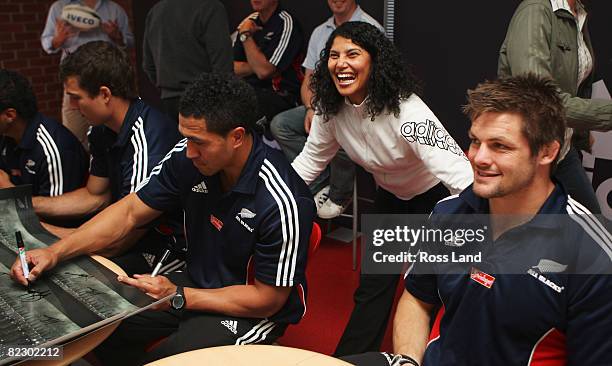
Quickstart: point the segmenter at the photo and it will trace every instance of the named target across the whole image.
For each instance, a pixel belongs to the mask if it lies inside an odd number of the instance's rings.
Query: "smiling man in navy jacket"
[[[482,83],[469,93],[465,112],[471,118],[469,158],[474,171],[474,184],[459,194],[440,201],[434,209],[430,221],[440,227],[449,227],[461,215],[462,222],[471,223],[486,218],[487,238],[481,245],[484,260],[466,265],[446,262],[433,263],[415,263],[407,273],[404,293],[398,305],[394,323],[394,355],[375,353],[346,357],[347,361],[360,365],[420,365],[429,366],[454,365],[612,365],[612,341],[609,336],[612,325],[612,236],[595,216],[566,193],[562,185],[551,178],[564,139],[565,111],[553,82],[531,74]],[[441,306],[436,322],[430,328],[431,312]]]

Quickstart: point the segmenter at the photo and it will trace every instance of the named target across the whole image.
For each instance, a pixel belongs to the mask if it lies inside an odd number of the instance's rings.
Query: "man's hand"
[[[32,282],[36,280],[43,272],[52,268],[57,264],[58,260],[57,254],[48,248],[43,248],[39,249],[34,249],[26,252],[26,259],[31,268],[29,276],[26,280],[24,275],[19,257],[17,257],[11,268],[11,276],[16,282],[28,286],[28,280]]]
[[[68,39],[74,36],[78,33],[75,29],[64,21],[58,18],[56,18],[55,34],[52,40],[52,48],[56,49],[60,48],[65,42]]]
[[[10,181],[10,177],[4,170],[0,169],[0,189],[14,187],[15,185]]]
[[[314,115],[314,110],[311,108],[306,108],[306,112],[304,120],[304,128],[306,133],[309,134],[310,132],[311,127],[312,123],[312,119]]]
[[[123,37],[119,29],[119,27],[117,21],[109,20],[111,21],[106,22],[102,22],[101,25],[102,30],[109,36],[113,42],[121,46],[124,44],[123,39]]]
[[[252,19],[248,18],[245,18],[240,24],[238,28],[238,33],[246,32],[247,31],[253,34],[258,31],[262,29],[262,27],[258,26]]]
[[[118,276],[118,281],[139,289],[149,296],[155,299],[160,299],[175,294],[177,290],[177,286],[164,276],[160,276],[152,277],[147,274],[145,275],[135,274],[133,278],[126,276]],[[166,303],[159,304],[152,309],[159,310],[166,310],[170,308],[170,302],[164,302]]]

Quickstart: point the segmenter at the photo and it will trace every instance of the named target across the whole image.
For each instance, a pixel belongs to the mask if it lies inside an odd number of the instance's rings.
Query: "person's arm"
[[[187,309],[200,311],[220,313],[238,317],[265,318],[272,316],[280,310],[286,302],[291,291],[291,287],[280,287],[271,285],[255,280],[254,285],[242,285],[230,286],[217,289],[199,289],[189,288],[185,289],[185,297],[188,302]]]
[[[0,189],[9,188],[14,187],[15,185],[11,180],[11,178],[7,172],[1,169],[0,170]]]
[[[27,252],[27,260],[32,266],[28,280],[33,281],[37,278],[46,270],[53,268],[58,262],[75,257],[79,255],[96,253],[107,250],[124,243],[124,239],[137,228],[142,226],[159,216],[162,212],[153,209],[142,202],[135,194],[131,194],[108,208],[83,225],[72,234],[46,248],[32,250]],[[19,283],[27,285],[27,281],[23,275],[19,258],[18,257],[11,268],[11,276]]]
[[[255,285],[237,285],[224,287],[216,289],[184,288],[184,292],[186,303],[185,309],[193,311],[218,313],[230,316],[252,318],[267,318],[278,312],[286,302],[292,287],[277,287],[255,280]],[[118,279],[122,282],[142,290],[156,300],[176,293],[177,286],[163,276],[151,277],[147,275],[136,275],[132,278],[121,275]],[[166,305],[161,309],[169,307]]]
[[[305,145],[301,152],[292,163],[292,166],[304,181],[308,184],[315,180],[326,167],[336,154],[340,147],[331,128],[332,121],[324,122],[320,115],[315,115],[312,123],[310,132]]]
[[[449,190],[453,194],[458,194],[473,182],[473,172],[469,161],[458,144],[424,103],[414,94],[406,103],[411,103],[406,109],[412,114],[399,121],[397,138],[400,143],[408,144],[417,158],[421,160],[431,174],[440,180]],[[431,145],[422,140],[416,132],[421,126],[434,131],[435,142]],[[404,122],[405,119],[412,122]],[[445,164],[440,164],[441,160]]]
[[[116,19],[112,23],[112,24],[116,30],[111,37],[115,43],[119,46],[124,46],[128,48],[134,48],[134,36],[129,26],[128,17],[124,9],[119,6],[118,7]]]
[[[243,65],[234,63],[234,70],[237,75],[243,77],[249,75],[248,72],[254,73],[259,79],[263,80],[271,78],[276,72],[276,66],[269,61],[264,53],[258,47],[254,40],[253,35],[262,29],[253,20],[249,19],[243,21],[238,29],[238,37],[237,42],[240,42],[240,34],[244,32],[249,32],[251,35],[242,43],[246,57],[250,70]]]
[[[499,73],[508,72],[513,76],[530,72],[538,75],[555,79],[552,63],[552,56],[551,48],[560,46],[551,44],[552,24],[551,16],[555,16],[544,5],[531,4],[519,8],[513,17],[509,26],[506,44],[502,52],[506,54],[507,64],[499,64]],[[612,101],[586,99],[572,96],[560,90],[560,95],[566,109],[567,123],[569,127],[585,130],[607,131],[612,129]],[[577,50],[571,50],[576,58]]]
[[[314,115],[314,109],[311,102],[312,101],[313,93],[309,86],[310,82],[313,72],[313,70],[307,68],[305,70],[304,79],[301,85],[300,91],[302,103],[306,109],[306,113],[304,121],[304,126],[306,133],[310,133],[310,129],[312,124],[312,119]]]
[[[47,197],[37,196],[32,198],[34,209],[37,214],[44,218],[75,218],[93,214],[101,210],[109,204],[111,199],[109,179],[90,175],[88,179],[86,187],[81,188],[56,197]]]
[[[253,71],[248,62],[240,61],[234,61],[233,64],[233,70],[235,75],[242,78],[253,74]]]
[[[73,232],[77,230],[76,228],[67,228],[58,226],[41,221],[42,222],[40,222],[44,229],[61,239],[66,237],[73,233]]]
[[[422,362],[430,331],[430,315],[434,305],[422,301],[413,296],[413,295],[405,289],[398,303],[393,325],[393,353],[400,354],[409,356],[421,364]]]
[[[211,65],[212,71],[218,73],[232,73],[232,51],[231,38],[229,32],[229,27],[226,10],[221,2],[213,2],[212,6],[206,5],[211,9],[207,9],[206,17],[201,20],[202,36]]]
[[[43,32],[41,35],[41,45],[44,51],[49,54],[57,53],[68,39],[76,35],[75,29],[62,20],[60,19],[61,13],[61,3],[56,2],[50,7],[49,11]]]
[[[148,229],[135,229],[111,247],[96,253],[106,257],[111,257],[119,255],[128,249],[145,235]],[[43,222],[40,224],[48,231],[57,237],[61,239],[65,238],[74,233],[79,228],[70,228],[62,227]]]

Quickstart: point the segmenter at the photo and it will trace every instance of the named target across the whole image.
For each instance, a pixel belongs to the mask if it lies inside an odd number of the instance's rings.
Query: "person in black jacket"
[[[181,95],[189,84],[202,72],[213,72],[232,73],[232,50],[227,15],[223,4],[217,0],[161,0],[149,12],[146,19],[143,46],[143,58],[142,67],[148,77],[161,91],[162,111],[178,124],[178,104]]]

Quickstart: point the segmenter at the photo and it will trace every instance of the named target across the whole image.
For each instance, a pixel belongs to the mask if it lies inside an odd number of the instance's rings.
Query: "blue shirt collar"
[[[349,21],[360,21],[362,18],[363,11],[358,4],[357,7],[353,13]],[[334,20],[334,16],[333,15],[324,23],[326,27],[330,27],[333,31],[336,27]]]
[[[249,156],[243,168],[238,181],[232,189],[232,192],[254,195],[255,193],[259,177],[259,172],[266,156],[266,147],[261,138],[257,133],[252,133],[253,143]]]
[[[118,136],[114,145],[117,146],[123,146],[130,142],[129,141],[132,135],[132,128],[136,122],[139,117],[141,117],[141,113],[144,107],[144,102],[139,98],[138,98],[131,101],[127,112],[125,116],[118,134]],[[106,127],[109,131],[113,131],[110,128]]]
[[[43,118],[41,114],[38,112],[30,122],[27,125],[21,140],[18,146],[21,149],[32,149],[35,145],[37,136],[36,136],[38,128]]]
[[[562,222],[549,215],[553,215],[564,214],[567,203],[567,194],[564,188],[557,182],[555,182],[555,187],[553,191],[545,201],[535,217],[529,222],[525,224],[530,226],[554,229],[562,225]],[[476,195],[473,190],[473,185],[470,185],[463,191],[459,195],[460,198],[473,209],[475,214],[489,214],[489,204],[488,199],[485,199]]]

